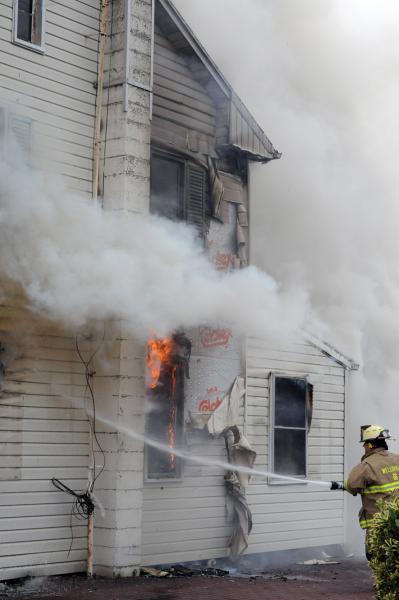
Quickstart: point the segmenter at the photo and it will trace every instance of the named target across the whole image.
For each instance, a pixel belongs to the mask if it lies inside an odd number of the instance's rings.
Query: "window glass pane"
[[[275,426],[292,427],[306,427],[306,380],[302,379],[277,377],[275,379]]]
[[[150,206],[151,212],[173,220],[179,220],[183,218],[182,202],[183,184],[183,176],[184,172],[182,163],[157,156],[153,156],[151,160],[151,191]]]
[[[32,42],[32,34],[33,12],[33,0],[18,0],[17,31],[17,37],[23,41]]]
[[[278,429],[274,429],[274,472],[278,474],[297,476],[306,476],[306,430]]]

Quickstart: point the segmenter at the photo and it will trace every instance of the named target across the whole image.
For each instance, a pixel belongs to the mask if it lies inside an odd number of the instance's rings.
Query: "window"
[[[191,351],[191,341],[182,333],[177,333],[169,338],[154,338],[147,341],[147,368],[146,372],[147,388],[147,395],[146,434],[147,438],[161,445],[160,447],[147,443],[146,448],[146,480],[175,479],[180,479],[182,475],[182,458],[174,452],[182,449],[183,443],[184,421],[184,384],[185,378],[188,374],[188,369]]]
[[[205,234],[206,220],[207,186],[207,173],[204,167],[170,154],[156,151],[151,156],[151,193],[150,208],[151,212],[176,221],[182,220],[195,227],[202,238]]]
[[[279,474],[297,477],[307,477],[307,437],[312,415],[312,387],[305,378],[295,378],[277,375],[272,375],[271,382],[271,407],[270,430],[270,461],[271,471]],[[273,483],[280,482],[275,479]]]
[[[44,47],[44,0],[15,0],[14,9],[14,42],[39,51],[43,51]]]

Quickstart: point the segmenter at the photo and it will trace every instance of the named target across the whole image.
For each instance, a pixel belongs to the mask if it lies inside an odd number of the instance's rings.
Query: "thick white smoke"
[[[77,327],[93,319],[117,318],[126,319],[135,335],[145,336],[152,331],[161,334],[169,333],[177,328],[224,322],[230,323],[238,331],[277,336],[290,335],[303,324],[307,309],[306,294],[292,289],[283,293],[271,277],[254,267],[221,276],[208,261],[190,228],[153,216],[128,215],[101,210],[94,202],[73,195],[64,188],[62,183],[21,164],[21,160],[0,160],[0,272],[22,285],[33,308],[43,314],[71,326]]]
[[[360,423],[377,422],[389,427],[399,438],[399,418],[396,406],[399,387],[399,204],[398,200],[399,178],[398,160],[399,100],[399,3],[395,0],[203,0],[176,0],[176,4],[283,155],[280,161],[256,169],[252,179],[252,260],[288,286],[294,282],[309,293],[311,303],[327,327],[326,338],[361,363],[363,372],[351,379],[357,381],[348,401],[349,433],[352,453],[348,461],[351,465],[359,460],[361,449],[357,443]],[[394,442],[390,447],[397,451],[399,446]],[[356,516],[351,517],[356,528]]]

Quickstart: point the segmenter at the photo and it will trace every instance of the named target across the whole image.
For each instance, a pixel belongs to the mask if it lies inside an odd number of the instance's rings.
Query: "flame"
[[[147,386],[151,389],[155,389],[158,385],[163,365],[170,363],[170,359],[173,351],[174,343],[172,338],[154,338],[147,341],[147,358],[146,362],[147,366]]]

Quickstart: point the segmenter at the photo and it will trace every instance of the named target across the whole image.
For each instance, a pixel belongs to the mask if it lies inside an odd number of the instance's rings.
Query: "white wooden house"
[[[248,173],[252,161],[268,162],[280,156],[169,0],[72,0],[66,4],[56,0],[4,0],[0,5],[0,131],[3,141],[15,137],[38,168],[50,169],[66,178],[70,187],[86,195],[101,196],[105,210],[157,212],[169,218],[182,219],[196,227],[216,268],[224,271],[247,265],[248,221]],[[74,522],[74,541],[70,552],[70,499],[52,486],[51,477],[59,478],[75,490],[85,490],[89,464],[89,426],[87,415],[59,395],[84,397],[86,390],[85,369],[76,352],[76,333],[28,313],[21,295],[9,290],[0,302],[0,339],[5,370],[0,386],[0,580],[21,576],[84,571],[87,555],[85,522]],[[223,469],[205,464],[164,465],[140,442],[117,430],[118,423],[142,432],[146,429],[144,404],[148,401],[144,369],[145,348],[130,336],[122,322],[106,323],[106,349],[92,382],[98,413],[109,417],[116,427],[97,424],[97,433],[106,461],[95,490],[105,510],[95,514],[94,562],[98,574],[130,575],[143,566],[226,557],[230,526],[226,521]],[[192,343],[189,380],[182,376],[178,433],[189,451],[210,458],[225,459],[224,443],[192,427],[193,421],[213,412],[238,375],[245,378],[246,392],[241,401],[238,423],[257,454],[256,467],[324,480],[343,480],[346,384],[353,363],[332,348],[309,337],[275,348],[264,339],[243,340],[222,325],[216,329],[205,325],[185,333]],[[246,492],[255,523],[247,552],[259,553],[344,543],[343,496],[302,483],[286,485],[255,477]],[[285,420],[287,394],[298,406],[297,419]],[[81,352],[90,351],[91,342],[80,341]],[[103,57],[100,38],[106,41]]]

